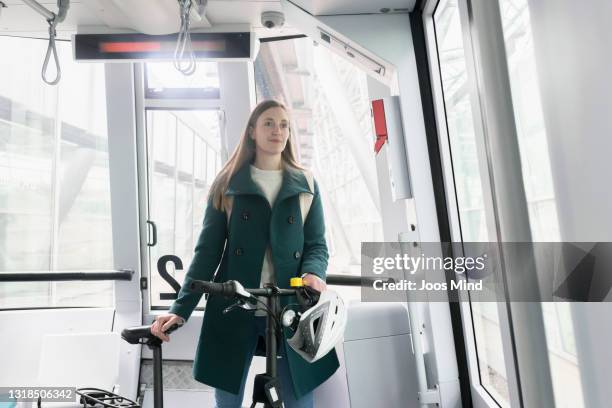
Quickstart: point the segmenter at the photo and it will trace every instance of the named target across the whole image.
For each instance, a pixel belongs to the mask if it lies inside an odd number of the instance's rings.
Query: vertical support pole
[[[116,281],[114,285],[116,316],[113,329],[120,332],[124,327],[142,325],[142,302],[140,288],[141,269],[138,196],[136,129],[136,110],[133,63],[115,63],[105,65],[107,108],[109,164],[114,268],[118,270],[127,269],[135,271],[132,281]],[[136,398],[138,382],[141,347],[121,342],[120,353],[119,383],[123,386],[122,393],[132,400]]]

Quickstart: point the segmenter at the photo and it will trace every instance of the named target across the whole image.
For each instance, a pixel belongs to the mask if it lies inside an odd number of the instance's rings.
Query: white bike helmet
[[[295,333],[287,342],[291,347],[308,362],[313,363],[323,357],[337,345],[341,340],[343,336],[347,319],[346,310],[342,300],[334,290],[326,290],[320,294],[318,302],[302,314]]]

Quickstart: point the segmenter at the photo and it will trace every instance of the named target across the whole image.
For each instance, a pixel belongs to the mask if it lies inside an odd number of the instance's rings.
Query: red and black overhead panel
[[[135,33],[124,33],[122,34],[75,34],[74,39],[74,52],[75,60],[173,60],[177,41],[177,34],[165,35],[150,35]],[[251,58],[251,33],[247,32],[239,33],[191,33],[191,45],[196,59],[224,59]]]

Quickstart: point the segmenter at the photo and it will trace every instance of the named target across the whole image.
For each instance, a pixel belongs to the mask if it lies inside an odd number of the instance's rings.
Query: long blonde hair
[[[275,100],[266,100],[258,104],[251,113],[239,143],[225,164],[216,177],[211,187],[209,194],[216,209],[223,210],[225,203],[225,198],[224,193],[228,186],[231,179],[246,162],[253,163],[255,157],[256,149],[255,141],[249,135],[251,130],[255,128],[258,119],[267,109],[278,107],[283,109],[289,115],[287,108],[281,103]],[[291,129],[289,129],[290,134],[285,148],[281,154],[281,162],[284,167],[289,166],[294,168],[303,170],[303,167],[296,160],[292,142],[292,136]]]

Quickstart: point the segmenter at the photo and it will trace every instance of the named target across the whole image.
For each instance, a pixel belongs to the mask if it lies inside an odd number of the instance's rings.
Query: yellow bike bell
[[[304,286],[303,279],[300,277],[295,277],[290,279],[290,286],[293,287],[300,287]]]

